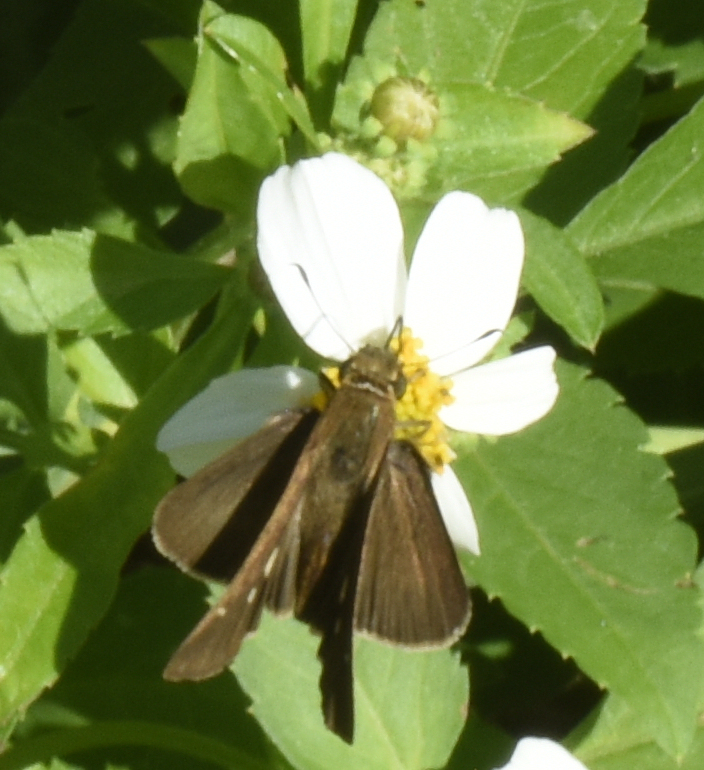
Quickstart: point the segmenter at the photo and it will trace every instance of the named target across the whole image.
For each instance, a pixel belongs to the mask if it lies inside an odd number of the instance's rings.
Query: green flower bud
[[[391,77],[377,87],[371,101],[371,113],[383,126],[383,133],[398,143],[403,145],[410,139],[421,141],[427,140],[433,133],[437,125],[439,114],[439,100],[423,81],[415,78]]]

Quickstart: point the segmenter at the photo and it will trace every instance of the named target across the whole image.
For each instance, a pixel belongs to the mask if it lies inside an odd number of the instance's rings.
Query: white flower
[[[498,770],[587,770],[587,768],[563,747],[559,744],[547,738],[526,737],[519,741],[509,762]]]
[[[259,257],[280,304],[300,337],[322,357],[342,362],[366,343],[385,345],[399,317],[418,340],[434,374],[451,379],[454,402],[439,409],[439,418],[451,429],[497,436],[518,431],[549,412],[559,390],[553,370],[555,351],[543,346],[488,363],[479,363],[497,343],[510,318],[516,300],[524,252],[522,229],[515,213],[502,209],[489,209],[479,197],[462,191],[445,194],[432,212],[417,243],[409,274],[405,265],[400,212],[388,188],[375,174],[344,155],[333,153],[280,168],[263,183],[257,205]],[[285,366],[270,370],[246,370],[222,377],[176,415],[160,433],[158,444],[179,471],[193,472],[195,466],[182,461],[191,450],[215,440],[209,460],[221,452],[231,430],[234,442],[256,429],[273,411],[309,402],[318,385],[313,374]],[[446,525],[454,542],[479,554],[478,534],[469,502],[455,474],[446,466],[442,473],[432,472],[433,487]],[[231,400],[224,401],[223,391],[229,391]],[[214,412],[207,404],[214,399]],[[179,449],[181,461],[173,455]]]

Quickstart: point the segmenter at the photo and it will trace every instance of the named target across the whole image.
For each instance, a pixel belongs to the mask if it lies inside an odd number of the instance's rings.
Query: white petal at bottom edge
[[[434,493],[444,522],[451,539],[455,544],[477,555],[480,555],[479,536],[471,506],[464,490],[455,473],[449,467],[445,467],[442,473],[431,473],[431,481]]]
[[[496,770],[588,770],[585,766],[561,745],[547,738],[526,737],[520,740],[517,745],[511,758],[507,764]]]
[[[549,345],[525,351],[502,359],[477,366],[454,375],[452,393],[456,401],[441,410],[440,417],[450,427],[460,431],[499,436],[516,432],[543,417],[552,407],[557,397],[559,389],[553,368],[556,353]]]
[[[188,402],[166,422],[157,436],[157,448],[168,455],[172,468],[182,475],[189,476],[243,439],[260,429],[269,416],[284,409],[305,406],[319,389],[318,379],[312,372],[297,367],[276,366],[262,369],[245,369],[216,378],[200,393]]]

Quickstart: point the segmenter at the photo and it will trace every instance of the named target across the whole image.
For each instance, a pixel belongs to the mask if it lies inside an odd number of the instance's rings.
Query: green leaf
[[[12,419],[3,420],[3,426],[13,430],[26,431],[28,425],[37,425],[47,421],[49,414],[46,371],[48,354],[48,340],[38,337],[26,337],[13,334],[0,321],[0,402],[8,401],[17,406],[22,416],[20,420]]]
[[[167,683],[160,674],[171,653],[188,632],[189,619],[203,612],[203,585],[173,570],[148,567],[132,572],[122,582],[110,610],[55,686],[30,707],[23,721],[21,735],[16,736],[14,749],[0,756],[0,769],[27,766],[23,762],[44,760],[79,750],[92,752],[101,767],[117,748],[124,767],[134,766],[124,759],[133,755],[141,768],[146,761],[150,768],[174,768],[175,751],[188,768],[237,767],[261,770],[267,766],[267,742],[247,709],[248,702],[231,673],[201,683]]]
[[[334,93],[346,54],[359,0],[301,0],[300,5],[300,21],[303,49],[303,61],[306,89],[319,125],[326,127]]]
[[[526,259],[521,281],[544,311],[567,331],[576,343],[593,350],[604,324],[604,311],[602,298],[595,279],[581,254],[560,229],[552,225],[548,221],[523,210],[520,215],[526,238]]]
[[[21,455],[28,468],[48,470],[59,468],[76,472],[84,472],[95,447],[93,436],[76,412],[76,385],[69,375],[62,354],[52,339],[14,335],[0,322],[0,445],[5,453]]]
[[[133,408],[138,403],[137,395],[111,361],[95,339],[88,337],[71,342],[62,347],[62,353],[77,381],[82,393],[94,403],[109,405],[124,409]]]
[[[667,480],[668,470],[661,458],[639,451],[648,436],[638,418],[618,404],[617,393],[576,366],[559,366],[561,394],[550,415],[522,432],[493,441],[481,441],[474,451],[461,452],[455,466],[476,511],[483,555],[468,560],[473,575],[490,595],[499,595],[509,610],[531,629],[539,629],[557,650],[574,658],[583,671],[624,700],[638,715],[643,729],[672,757],[686,753],[694,733],[704,670],[699,591],[688,580],[696,561],[696,539],[691,528],[675,519],[679,504]]]
[[[661,429],[671,441],[665,448],[668,453],[667,460],[674,473],[674,482],[687,517],[700,534],[704,531],[704,480],[701,471],[704,460],[704,437],[701,427],[692,429]],[[679,438],[677,450],[671,447]],[[665,439],[661,434],[658,438]],[[676,430],[677,436],[672,435]]]
[[[631,708],[625,701],[611,694],[584,724],[577,728],[569,740],[570,747],[574,747],[579,757],[593,770],[629,770],[636,767],[657,770],[698,770],[704,762],[704,727],[698,725],[693,741],[685,756],[678,761],[665,754],[644,728],[639,713]],[[697,582],[701,583],[702,569],[701,565],[697,571]],[[700,697],[700,708],[704,707],[704,698]]]
[[[429,78],[428,87],[439,100],[439,121],[434,134],[427,141],[434,152],[425,151],[426,165],[431,166],[428,185],[434,192],[462,188],[470,189],[490,199],[504,201],[516,198],[532,185],[549,165],[558,161],[564,152],[589,138],[593,133],[590,127],[564,113],[550,109],[543,103],[532,100],[505,87],[498,88],[490,82],[474,80],[460,63],[449,73],[436,74],[432,69],[409,67],[405,61],[397,63],[396,56],[383,50],[388,44],[389,30],[380,29],[375,23],[367,39],[365,56],[352,61],[345,84],[339,90],[334,118],[337,127],[353,137],[366,132],[361,119],[369,112],[370,96],[374,88],[394,73]],[[409,3],[397,10],[407,24],[406,16],[420,11]],[[424,27],[428,45],[434,46],[433,29]],[[385,10],[378,13],[383,22]],[[390,3],[381,7],[387,9],[395,3]]]
[[[170,37],[168,38],[160,38],[144,41],[145,46],[160,63],[177,81],[186,91],[191,87],[197,59],[197,48],[194,41],[179,37]]]
[[[704,220],[680,225],[674,218],[667,222],[661,222],[662,230],[658,232],[628,234],[622,230],[618,238],[620,242],[606,247],[589,260],[598,278],[607,286],[631,286],[648,290],[662,288],[704,299],[704,262],[701,258],[701,244],[704,237]],[[656,216],[655,212],[642,210],[644,217]],[[576,224],[571,233],[581,235],[580,226]],[[613,212],[614,216],[618,217],[619,212]],[[701,215],[691,212],[695,217]]]
[[[691,112],[644,152],[620,180],[602,192],[570,225],[568,232],[585,255],[589,256],[598,278],[608,285],[634,285],[648,288],[661,287],[702,298],[704,294],[704,263],[701,258],[701,241],[704,234],[704,200],[701,194],[704,182],[704,99]]]
[[[106,611],[114,594],[120,569],[137,536],[147,528],[154,506],[174,478],[166,460],[155,448],[155,434],[169,416],[231,362],[247,331],[251,310],[245,297],[234,298],[230,314],[222,318],[165,373],[125,421],[93,470],[59,497],[45,504],[31,519],[0,576],[0,660],[3,664],[3,677],[0,683],[0,724],[9,722],[55,679],[85,640],[89,631]]]
[[[22,530],[22,525],[32,512],[48,499],[49,495],[42,473],[27,468],[23,466],[0,474],[0,508],[3,512],[0,522],[0,564],[5,562]]]
[[[634,770],[700,770],[704,762],[704,730],[700,725],[689,750],[681,760],[677,761],[668,755],[643,731],[639,714],[629,709],[625,702],[610,695],[593,718],[569,740],[570,746],[590,770]]]
[[[400,49],[411,73],[427,69],[433,78],[445,82],[475,82],[504,87],[538,100],[544,100],[553,108],[586,117],[603,93],[604,87],[632,56],[634,40],[640,43],[644,36],[638,21],[646,6],[642,0],[627,0],[616,7],[602,0],[583,0],[576,9],[565,0],[548,4],[535,0],[508,0],[499,4],[488,0],[449,0],[441,5],[429,3],[418,5],[392,0],[378,11],[365,50],[388,59],[397,57]]]
[[[84,334],[123,333],[133,330],[158,328],[195,310],[210,298],[228,279],[230,271],[226,268],[156,251],[109,236],[85,231],[81,233],[56,232],[49,236],[35,236],[0,248],[0,312],[10,328],[19,333],[29,334],[58,330],[76,330]]]
[[[647,770],[674,770],[683,766],[665,753],[649,736],[640,723],[640,715],[630,710],[624,701],[614,696],[609,696],[589,719],[587,724],[577,730],[575,735],[569,739],[570,747],[574,749],[580,759],[592,770],[630,770],[635,767]]]
[[[566,0],[547,4],[537,0],[511,0],[499,3],[488,0],[447,0],[442,3],[412,3],[405,0],[392,0],[381,5],[365,42],[365,55],[395,65],[400,61],[409,75],[429,74],[431,85],[440,95],[452,85],[473,83],[498,92],[508,90],[554,111],[563,112],[598,129],[599,134],[577,153],[535,198],[535,204],[549,205],[551,210],[573,210],[611,178],[628,159],[627,146],[637,123],[637,100],[640,95],[640,76],[631,65],[644,40],[644,32],[638,21],[645,9],[645,0],[627,0],[615,6],[606,0],[585,0],[576,7]],[[509,176],[502,187],[498,178],[491,189],[491,197],[502,201],[534,186],[543,176],[544,168]]]
[[[469,189],[490,199],[514,198],[523,191],[526,179],[534,179],[533,169],[542,170],[559,160],[565,151],[589,138],[593,132],[591,128],[566,114],[548,109],[544,104],[483,84],[467,83],[451,84],[437,86],[448,136],[437,138],[438,156],[433,173],[440,177],[442,190]]]
[[[249,761],[239,752],[219,742],[197,733],[173,727],[136,720],[105,720],[94,725],[74,727],[47,733],[31,741],[11,749],[0,756],[0,770],[24,770],[29,767],[36,768],[35,762],[45,759],[51,761],[50,768],[85,768],[86,764],[67,765],[52,758],[57,753],[75,754],[79,752],[84,756],[91,750],[102,750],[98,755],[102,765],[106,749],[117,747],[132,746],[147,748],[155,748],[170,752],[179,751],[196,756],[187,767],[197,770],[217,766],[228,770],[235,767],[245,770],[262,770],[268,766]],[[171,758],[159,766],[151,756],[148,767],[173,767]],[[135,752],[134,763],[144,763],[144,750]],[[103,765],[109,768],[126,767],[121,762],[120,765]]]
[[[445,764],[461,730],[467,697],[467,672],[461,666],[457,656],[449,651],[407,651],[359,638],[355,640],[355,738],[353,746],[347,745],[323,726],[318,683],[320,669],[316,659],[318,641],[302,623],[265,616],[255,636],[245,642],[233,666],[238,678],[253,701],[252,711],[277,746],[295,768],[363,768],[383,770],[440,767]]]
[[[181,120],[175,169],[186,192],[193,200],[208,207],[235,212],[244,217],[251,215],[256,192],[265,175],[283,160],[280,138],[288,132],[288,116],[273,92],[270,83],[251,65],[224,56],[221,47],[203,32],[199,41],[199,53],[195,74],[186,109]],[[228,35],[236,40],[276,72],[283,72],[285,61],[279,45],[267,29],[254,20],[237,16],[227,16],[220,24],[226,27]],[[206,2],[201,13],[201,29],[206,30],[223,12],[213,3]]]
[[[289,116],[296,124],[313,148],[318,148],[318,139],[304,102],[293,93],[285,81],[285,60],[283,52],[278,42],[265,27],[257,26],[251,27],[251,19],[244,27],[241,17],[224,14],[212,20],[204,30],[204,34],[212,39],[236,61],[240,60],[249,70],[260,78],[260,87],[264,93],[268,91],[269,98],[273,104],[279,101]],[[258,44],[256,50],[268,49],[266,61],[254,53],[246,42]],[[262,40],[250,40],[254,30]],[[263,29],[267,34],[261,34]],[[286,128],[282,125],[282,131]]]
[[[511,756],[515,743],[508,735],[500,729],[484,721],[472,710],[469,715],[463,732],[445,770],[466,770],[470,768],[478,770],[489,770],[489,768],[502,768]]]

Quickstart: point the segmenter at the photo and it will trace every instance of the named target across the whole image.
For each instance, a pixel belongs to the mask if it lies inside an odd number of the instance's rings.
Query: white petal
[[[509,762],[497,770],[587,770],[586,766],[576,759],[572,754],[559,744],[547,738],[526,737],[519,741]]]
[[[283,409],[305,406],[319,389],[317,377],[307,370],[285,365],[260,369],[246,369],[214,379],[204,390],[184,405],[161,429],[157,438],[157,448],[168,455],[172,468],[182,475],[189,476],[244,438],[257,431],[269,416]]]
[[[477,555],[480,555],[479,537],[477,527],[469,501],[456,475],[449,467],[445,467],[442,474],[432,472],[431,477],[432,487],[446,527],[453,542]]]
[[[291,323],[308,345],[324,357],[342,361],[365,342],[383,343],[402,312],[406,278],[403,250],[403,232],[398,208],[387,186],[375,174],[347,156],[330,153],[322,157],[300,161],[291,167],[285,166],[264,181],[260,191],[257,214],[259,256],[276,295]]]
[[[457,348],[441,356],[432,358],[430,364],[432,371],[443,377],[453,377],[456,373],[461,372],[473,366],[487,355],[494,347],[502,336],[502,331],[491,332],[468,344]]]
[[[524,242],[520,221],[514,212],[503,209],[489,209],[480,198],[469,193],[455,191],[444,196],[432,212],[420,236],[411,266],[404,321],[425,344],[424,352],[433,360],[469,345],[491,331],[505,329],[515,304],[524,254]],[[485,356],[491,346],[476,344],[471,361],[464,358],[463,366],[472,365]],[[460,366],[447,360],[439,373],[443,374],[458,370]]]
[[[555,352],[549,345],[526,351],[466,370],[453,376],[452,395],[456,398],[455,402],[441,410],[440,417],[450,427],[463,431],[489,435],[503,435],[516,432],[544,416],[552,407],[557,397],[559,388],[553,369]]]

